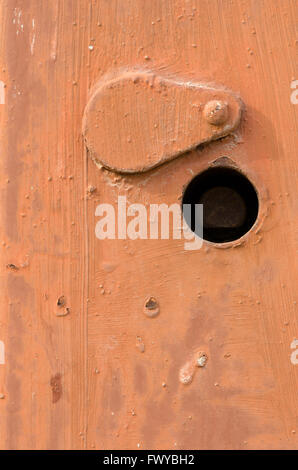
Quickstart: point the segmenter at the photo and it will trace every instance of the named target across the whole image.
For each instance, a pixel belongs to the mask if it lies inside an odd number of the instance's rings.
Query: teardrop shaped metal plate
[[[83,121],[83,133],[87,147],[93,159],[107,168],[118,172],[129,173],[143,172],[162,164],[199,145],[226,136],[238,126],[241,115],[242,103],[239,97],[224,89],[212,87],[204,84],[165,78],[148,71],[124,71],[112,78],[99,81],[95,87],[85,110]]]

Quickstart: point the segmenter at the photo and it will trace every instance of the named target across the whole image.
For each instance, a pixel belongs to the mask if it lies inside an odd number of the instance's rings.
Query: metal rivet
[[[204,117],[208,123],[218,126],[223,124],[227,121],[228,117],[228,104],[222,101],[216,100],[212,100],[207,103],[204,108],[203,113]]]

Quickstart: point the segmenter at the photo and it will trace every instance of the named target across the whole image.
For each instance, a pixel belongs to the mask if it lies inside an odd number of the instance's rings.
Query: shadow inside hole
[[[191,204],[191,210],[188,214],[184,209],[184,217],[187,224],[197,235],[203,234],[203,238],[208,241],[216,243],[224,243],[237,240],[250,230],[257,218],[259,209],[258,197],[255,188],[245,175],[235,169],[226,167],[214,167],[206,170],[198,175],[190,182],[185,191],[183,198],[183,204]],[[201,227],[196,226],[195,215],[195,204],[203,204],[203,233]]]

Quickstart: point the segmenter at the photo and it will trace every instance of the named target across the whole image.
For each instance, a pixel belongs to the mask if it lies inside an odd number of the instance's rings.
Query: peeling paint
[[[34,54],[34,50],[36,38],[35,27],[35,21],[36,20],[32,19],[32,37],[30,45],[30,50],[32,57]]]
[[[19,34],[24,32],[24,25],[22,22],[22,11],[21,9],[16,7],[14,10],[13,24],[17,25],[16,26],[16,35],[18,36]]]
[[[52,402],[53,404],[57,403],[60,399],[62,395],[62,393],[61,374],[57,373],[56,375],[52,377],[50,381],[50,385],[52,390]]]

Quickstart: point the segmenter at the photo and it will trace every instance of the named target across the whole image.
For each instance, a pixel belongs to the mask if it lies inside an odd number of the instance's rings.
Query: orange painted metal
[[[83,133],[87,147],[95,161],[112,170],[128,173],[148,171],[202,144],[224,137],[232,132],[239,124],[242,108],[241,100],[225,90],[219,89],[203,84],[161,77],[149,72],[126,71],[115,75],[112,79],[107,77],[97,83],[86,107],[83,122]],[[111,139],[111,128],[117,129],[117,139]]]
[[[17,0],[0,2],[2,24],[0,48],[1,190],[1,265],[0,351],[5,350],[4,362],[0,360],[0,449],[298,449],[298,366],[292,358],[294,340],[297,336],[297,99],[291,99],[297,74],[295,23],[298,2],[291,0],[189,0],[85,0],[53,0],[42,7],[39,0]],[[92,89],[107,73],[135,68],[192,82],[219,85],[240,95],[246,107],[239,127],[231,135],[190,152],[144,174],[120,175],[95,165],[87,151],[82,133],[82,120]],[[214,163],[234,165],[247,175],[259,192],[260,212],[254,228],[240,240],[221,246],[205,242],[199,251],[185,251],[183,240],[97,240],[95,208],[101,203],[117,204],[118,195],[126,196],[129,203],[155,204],[180,202],[185,186],[199,173]],[[119,139],[117,125],[108,130],[111,141]],[[148,309],[159,311],[148,317]],[[187,109],[182,99],[181,114]]]

